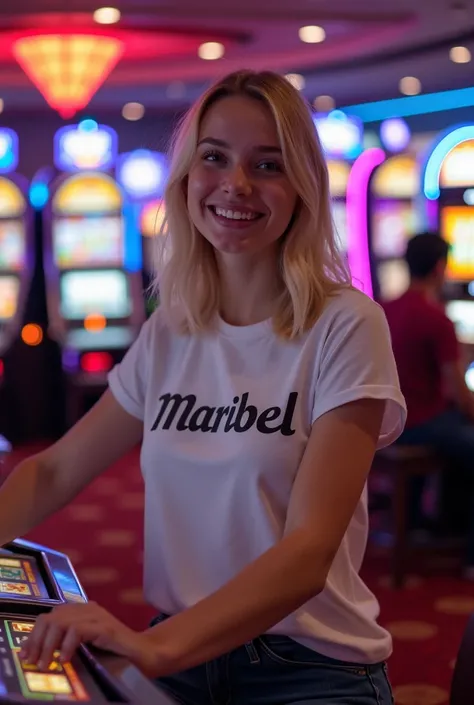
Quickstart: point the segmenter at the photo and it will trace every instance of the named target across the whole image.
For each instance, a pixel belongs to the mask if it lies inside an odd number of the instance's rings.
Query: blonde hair
[[[280,242],[280,267],[276,275],[280,279],[281,290],[273,319],[274,333],[289,341],[312,327],[319,316],[327,297],[342,287],[350,286],[350,277],[336,243],[331,214],[328,172],[309,107],[296,89],[284,78],[272,72],[255,72],[245,70],[228,75],[207,90],[192,107],[178,126],[172,141],[170,172],[164,199],[166,215],[161,231],[165,238],[157,237],[157,274],[152,286],[154,293],[159,294],[160,304],[175,319],[178,310],[178,326],[181,331],[193,334],[206,331],[212,326],[220,307],[220,291],[217,264],[212,245],[197,231],[188,213],[184,185],[196,152],[200,125],[207,110],[221,98],[237,95],[247,96],[261,101],[268,107],[276,123],[286,173],[298,195],[298,202],[290,227]]]

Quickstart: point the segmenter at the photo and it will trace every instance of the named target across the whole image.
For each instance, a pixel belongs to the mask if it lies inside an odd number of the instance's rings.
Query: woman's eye
[[[204,153],[202,157],[203,161],[212,162],[217,162],[221,160],[222,159],[222,155],[218,152],[214,151],[208,151]]]
[[[272,161],[265,161],[259,163],[258,168],[259,170],[274,171],[278,172],[282,170],[280,164],[276,162]]]

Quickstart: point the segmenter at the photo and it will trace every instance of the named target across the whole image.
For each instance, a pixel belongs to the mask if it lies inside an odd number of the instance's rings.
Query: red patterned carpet
[[[124,621],[139,628],[145,627],[153,612],[143,602],[141,587],[142,573],[142,529],[143,487],[138,465],[138,453],[132,453],[97,480],[71,504],[26,537],[69,554],[89,597],[104,605]],[[397,705],[447,705],[454,661],[468,615],[474,611],[474,585],[443,575],[427,578],[412,575],[405,590],[396,592],[388,586],[385,557],[377,550],[370,551],[364,570],[365,577],[381,602],[381,621],[393,633],[395,648],[389,666]],[[12,461],[25,456],[25,447],[14,451]]]

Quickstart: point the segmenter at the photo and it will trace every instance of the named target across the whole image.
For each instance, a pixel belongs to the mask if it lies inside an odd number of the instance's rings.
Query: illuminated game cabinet
[[[439,228],[440,234],[452,245],[448,259],[446,295],[447,302],[446,311],[456,326],[458,337],[463,344],[467,359],[466,382],[474,392],[474,124],[459,126],[441,134],[432,147],[425,163],[423,175],[424,194],[428,200],[428,216],[433,227]]]
[[[347,115],[341,111],[335,110],[327,114],[318,114],[314,115],[314,121],[325,156],[328,169],[333,221],[341,250],[347,257],[349,249],[346,204],[346,197],[349,178],[352,163],[362,150],[363,128],[359,120]]]
[[[138,255],[141,263],[143,291],[146,315],[150,315],[155,308],[157,303],[150,291],[154,270],[154,254],[155,238],[160,236],[165,217],[165,210],[163,198],[168,172],[167,160],[165,154],[143,149],[139,149],[119,156],[117,166],[117,179],[127,195],[128,205],[126,212],[126,227],[132,231],[132,237],[135,242],[139,240],[141,244],[141,249]]]
[[[4,363],[3,358],[21,329],[26,301],[33,273],[34,259],[33,224],[32,213],[26,196],[27,181],[15,172],[18,162],[18,137],[12,129],[0,128],[0,135],[0,387],[4,378]]]
[[[126,660],[104,652],[81,646],[69,662],[61,663],[57,652],[54,659],[44,670],[33,664],[25,663],[20,656],[21,647],[34,627],[35,621],[40,614],[66,602],[86,602],[87,598],[72,566],[66,555],[39,545],[25,541],[17,540],[0,549],[0,703],[13,705],[21,703],[78,702],[99,705],[107,703],[122,703],[132,705],[170,705],[174,702]]]
[[[140,243],[132,229],[127,228],[125,213],[128,205],[126,195],[112,174],[117,154],[117,134],[110,128],[88,120],[77,125],[60,128],[55,137],[55,166],[64,172],[51,186],[51,198],[44,211],[45,225],[45,267],[47,286],[47,297],[51,334],[61,344],[63,366],[69,385],[67,400],[69,407],[68,415],[70,424],[84,412],[87,398],[98,394],[105,387],[107,373],[122,357],[135,338],[144,319],[139,251]]]
[[[369,215],[369,244],[371,252],[372,274],[376,298],[386,301],[398,297],[408,288],[409,278],[404,256],[408,240],[421,230],[422,222],[419,206],[420,178],[420,167],[415,155],[407,153],[389,156],[374,172],[370,181],[368,205]]]

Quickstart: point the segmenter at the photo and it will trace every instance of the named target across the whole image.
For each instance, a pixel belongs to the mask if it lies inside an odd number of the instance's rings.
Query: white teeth
[[[218,207],[214,208],[216,215],[222,216],[229,219],[240,220],[242,219],[247,220],[251,220],[257,217],[257,213],[244,212],[228,210]]]

